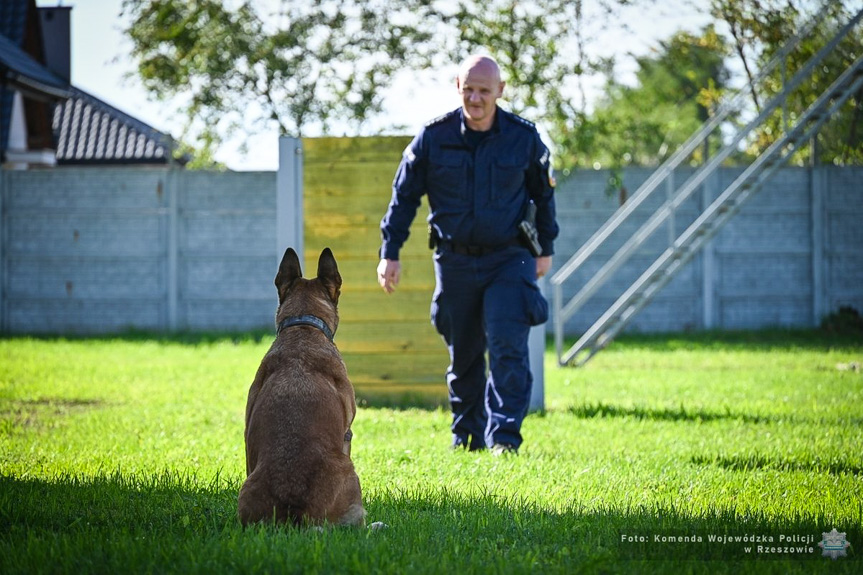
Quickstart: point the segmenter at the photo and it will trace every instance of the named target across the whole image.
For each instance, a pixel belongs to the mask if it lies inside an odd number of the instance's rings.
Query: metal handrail
[[[628,202],[619,208],[552,278],[555,338],[558,360],[562,362],[563,327],[566,320],[574,314],[629,257],[697,188],[734,150],[739,142],[781,104],[785,101],[786,95],[803,81],[817,65],[863,17],[862,9],[786,84],[782,93],[772,98],[757,117],[749,123],[704,166],[699,169],[678,191],[675,197],[668,200],[600,270],[564,307],[562,303],[562,285],[654,191],[672,172],[721,122],[730,112],[738,107],[743,95],[742,89],[737,91],[701,129],[689,139],[645,181]],[[825,12],[822,8],[801,30],[795,37],[788,41],[754,80],[753,84],[760,83],[785,57],[823,18]]]
[[[560,360],[561,365],[568,363],[598,335],[601,328],[635,298],[636,294],[672,259],[677,257],[676,264],[678,268],[688,262],[698,249],[716,233],[721,226],[713,226],[708,233],[699,234],[702,228],[718,213],[722,213],[722,221],[727,221],[762,182],[778,168],[778,163],[773,161],[776,154],[783,160],[797,147],[797,142],[811,137],[847,100],[850,96],[863,86],[863,56],[859,58],[834,81],[806,111],[795,126],[776,141],[745,170],[735,180],[674,242],[618,299]],[[618,334],[634,314],[645,306],[652,298],[672,277],[668,274],[650,287],[654,288],[643,296],[613,328],[601,334],[589,356],[577,365],[582,364]],[[818,116],[820,111],[854,74],[859,75],[830,106],[827,112]],[[748,194],[737,198],[738,191],[753,177],[758,177],[756,185],[748,189]],[[679,251],[692,240],[692,248],[681,255]],[[730,210],[726,205],[733,197],[736,201]],[[794,147],[783,155],[783,148],[789,145]],[[809,127],[805,126],[814,116],[815,120]]]
[[[730,99],[721,104],[716,114],[710,118],[665,161],[651,175],[636,191],[585,243],[550,279],[553,284],[564,282],[595,250],[597,246],[607,239],[611,232],[608,228],[615,227],[633,212],[684,159],[703,143],[704,139],[718,127],[732,111],[738,109],[742,100],[747,97],[742,86],[734,92]],[[826,16],[826,11],[822,7],[804,26],[796,35],[789,39],[752,81],[754,85],[760,84],[813,29]],[[821,6],[827,6],[831,0],[826,0]]]

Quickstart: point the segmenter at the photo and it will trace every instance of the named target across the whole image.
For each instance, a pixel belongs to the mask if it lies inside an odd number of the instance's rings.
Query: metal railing
[[[782,92],[771,99],[754,119],[732,137],[711,160],[699,169],[634,233],[565,306],[563,302],[563,285],[651,195],[696,148],[734,111],[740,109],[746,96],[742,88],[724,103],[714,115],[644,182],[630,199],[613,214],[552,278],[555,340],[558,360],[561,365],[568,363],[588,345],[595,345],[595,349],[584,362],[608,342],[622,327],[603,337],[600,345],[596,345],[604,327],[615,315],[614,306],[601,316],[567,352],[563,352],[564,325],[662,224],[688,199],[737,147],[742,140],[769,117],[779,107],[785,104],[788,94],[809,78],[820,63],[863,18],[862,9],[784,85]],[[762,83],[804,39],[808,37],[824,17],[826,11],[823,7],[771,60],[753,81],[753,86]],[[619,299],[632,298],[639,285],[638,281]],[[624,324],[637,310],[633,310],[624,320]],[[696,222],[705,225],[700,217]],[[649,269],[645,274],[656,272]],[[828,105],[819,99],[822,106]]]

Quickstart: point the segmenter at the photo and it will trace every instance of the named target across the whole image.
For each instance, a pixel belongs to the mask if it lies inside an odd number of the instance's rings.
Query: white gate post
[[[715,245],[716,237],[705,244],[701,252],[702,271],[701,269],[702,317],[702,328],[707,329],[717,328],[716,281],[719,276]],[[704,210],[714,201],[721,191],[721,170],[716,170],[702,185],[700,210]]]
[[[544,360],[546,340],[546,324],[542,324],[531,328],[528,342],[530,367],[533,378],[533,385],[529,405],[529,411],[544,411]],[[537,281],[542,293],[546,293],[546,286],[547,282],[544,277]]]
[[[304,255],[303,218],[303,152],[301,139],[283,136],[279,140],[279,165],[276,181],[277,200],[276,205],[276,234],[277,242],[276,265],[279,264],[286,249],[291,246],[297,253],[305,270]]]
[[[4,197],[6,193],[7,175],[3,169],[0,169],[0,333],[6,333],[9,327],[7,324],[8,318],[6,302],[7,295],[4,289],[5,284],[7,280],[6,261],[6,248],[9,238],[8,228],[5,215],[4,206]]]

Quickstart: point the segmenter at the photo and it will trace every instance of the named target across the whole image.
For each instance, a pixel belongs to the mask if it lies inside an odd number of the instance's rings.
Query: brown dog
[[[274,342],[262,361],[248,395],[245,434],[247,478],[239,493],[238,514],[242,524],[265,521],[299,524],[318,524],[363,525],[365,520],[359,480],[350,458],[351,425],[356,412],[355,394],[342,359],[332,339],[338,325],[337,305],[342,281],[332,253],[328,247],[320,255],[316,279],[303,279],[297,254],[290,247],[285,253],[275,280],[279,301],[276,319],[279,330]]]

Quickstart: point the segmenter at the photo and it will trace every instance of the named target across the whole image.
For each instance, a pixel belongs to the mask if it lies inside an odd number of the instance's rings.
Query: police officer
[[[522,442],[520,428],[528,408],[532,385],[528,349],[529,328],[547,321],[548,307],[535,281],[549,271],[558,226],[555,221],[554,188],[549,152],[533,124],[496,106],[504,87],[497,62],[486,56],[472,56],[461,65],[456,84],[463,106],[427,124],[406,148],[394,179],[392,200],[381,223],[382,236],[381,259],[377,269],[380,286],[391,294],[400,280],[399,254],[424,193],[429,195],[430,214],[428,218],[437,284],[431,307],[432,322],[448,346],[451,362],[446,375],[452,412],[453,448],[490,449],[496,454],[516,453]],[[519,230],[531,203],[535,206],[535,225],[539,244],[531,254]],[[488,374],[485,354],[488,350]]]

